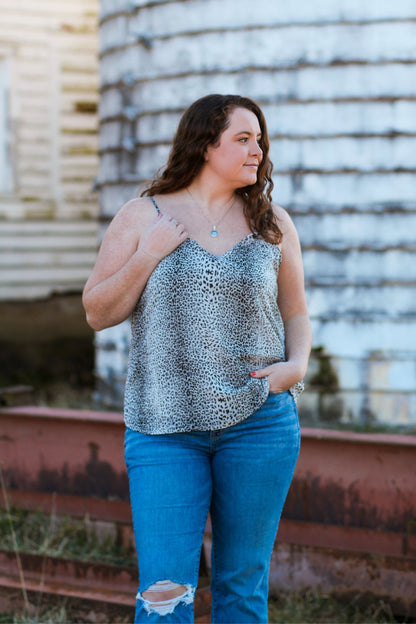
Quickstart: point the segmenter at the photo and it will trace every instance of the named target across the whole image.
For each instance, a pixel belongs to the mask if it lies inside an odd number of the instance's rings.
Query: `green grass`
[[[34,623],[49,624],[68,624],[69,620],[67,611],[65,607],[61,606],[62,607],[43,609],[38,615],[34,614],[33,616],[22,614],[8,614],[0,615],[0,624],[30,624]]]
[[[324,593],[320,590],[310,590],[302,592],[292,592],[284,593],[277,599],[270,599],[269,604],[269,620],[270,624],[374,624],[396,624],[400,622],[406,622],[406,619],[396,619],[392,612],[390,605],[381,600],[376,599],[364,594],[348,600],[338,597],[332,593]]]
[[[53,606],[45,606],[36,613],[36,609],[33,607],[33,613],[29,614],[6,614],[0,615],[0,624],[131,624],[132,620],[133,608],[130,614],[126,614],[126,608],[123,609],[124,614],[117,613],[114,607],[106,610],[98,610],[89,606],[82,605],[74,600],[66,600],[64,604],[57,604]]]
[[[333,594],[324,594],[320,591],[309,591],[301,593],[290,592],[282,594],[279,598],[270,600],[269,605],[269,624],[396,624],[405,620],[395,619],[388,605],[379,600],[366,607],[360,606],[359,598],[348,601],[337,599]],[[63,604],[52,606],[45,606],[37,614],[26,615],[22,614],[14,615],[8,614],[0,615],[0,624],[127,624],[131,622],[132,610],[130,615],[115,611],[111,613],[102,611],[83,605],[72,600],[65,600]]]
[[[136,565],[135,553],[117,542],[117,536],[113,534],[103,534],[96,530],[94,523],[85,518],[78,520],[71,518],[49,516],[39,512],[29,512],[15,509],[11,509],[11,518],[16,538],[18,550],[30,553],[100,562],[109,564],[130,565]],[[8,515],[3,511],[0,515],[0,549],[13,550],[13,543]]]
[[[100,535],[88,519],[78,520],[71,518],[48,516],[44,514],[12,509],[11,516],[19,551],[114,564],[136,565],[135,554],[116,542],[115,535]],[[309,590],[302,592],[284,592],[277,598],[271,598],[269,602],[269,624],[394,624],[407,622],[405,618],[399,619],[395,618],[388,603],[363,595],[346,600],[320,590]],[[57,605],[43,604],[42,610],[31,609],[29,615],[0,614],[0,624],[98,624],[126,624],[132,620],[124,613],[113,613],[109,619],[108,613],[97,612],[97,606],[87,608],[76,600],[60,599]],[[6,512],[0,512],[0,548],[13,550],[13,545],[9,521]]]

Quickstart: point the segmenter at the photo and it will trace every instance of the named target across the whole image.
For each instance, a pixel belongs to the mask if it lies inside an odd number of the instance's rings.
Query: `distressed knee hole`
[[[152,585],[142,594],[144,598],[152,602],[159,602],[176,598],[177,597],[186,592],[186,586],[177,584],[170,581],[159,581]]]
[[[152,585],[145,591],[141,594],[137,593],[137,599],[142,600],[145,609],[148,613],[155,612],[162,616],[173,612],[177,605],[181,602],[185,604],[189,604],[193,602],[195,590],[191,585],[183,585],[167,580],[165,581],[159,581]]]

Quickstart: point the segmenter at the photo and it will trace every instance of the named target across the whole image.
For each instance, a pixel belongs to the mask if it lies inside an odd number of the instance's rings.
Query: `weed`
[[[2,463],[0,463],[0,474],[1,490],[4,500],[6,508],[5,513],[5,520],[9,529],[9,534],[12,544],[12,550],[14,551],[17,563],[22,591],[26,612],[28,608],[28,600],[27,595],[24,575],[19,554],[19,551],[16,536],[12,519],[10,506],[3,476]]]
[[[400,621],[395,618],[389,605],[383,601],[377,599],[361,601],[359,596],[349,600],[343,599],[332,593],[325,593],[318,589],[310,589],[303,592],[289,592],[269,601],[269,618],[270,624],[354,624],[396,624]]]
[[[270,599],[269,604],[269,624],[398,624],[399,620],[395,619],[388,605],[381,601],[377,601],[367,607],[359,606],[359,599],[347,601],[339,599],[334,594],[325,594],[319,590],[309,590],[305,592],[294,592],[282,593],[278,599]],[[36,619],[27,615],[0,615],[0,624],[109,624],[126,624],[132,621],[126,610],[122,614],[120,608],[110,613],[100,608],[91,608],[73,600],[64,599],[64,603],[46,606]]]
[[[51,521],[50,517],[40,512],[31,512],[10,508],[10,518],[14,528],[17,550],[21,551],[52,556],[94,561],[111,564],[136,565],[136,558],[134,552],[121,544],[117,544],[117,539],[114,533],[105,535],[96,530],[93,523],[86,516],[82,519],[75,519],[62,516]],[[0,549],[12,550],[14,546],[9,528],[9,521],[6,514],[0,512]]]
[[[64,604],[57,604],[45,606],[38,617],[22,614],[6,614],[0,615],[0,624],[110,624],[131,624],[132,616],[125,613],[126,609],[122,609],[124,614],[114,612],[114,610],[98,609],[83,605],[74,600],[65,600]]]

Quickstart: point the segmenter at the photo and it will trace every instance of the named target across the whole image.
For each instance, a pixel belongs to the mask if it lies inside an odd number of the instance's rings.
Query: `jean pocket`
[[[283,390],[285,391],[280,391],[276,392],[272,391],[269,391],[269,395],[270,397],[274,397],[286,398],[287,396],[291,396],[289,390]]]

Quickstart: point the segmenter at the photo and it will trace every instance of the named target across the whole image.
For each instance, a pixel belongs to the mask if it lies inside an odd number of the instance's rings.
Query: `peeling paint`
[[[116,472],[110,463],[99,459],[99,447],[94,441],[88,444],[90,451],[89,460],[80,468],[76,470],[69,468],[68,463],[64,462],[60,468],[52,468],[42,467],[34,477],[29,469],[27,472],[17,467],[3,469],[6,486],[11,489],[30,490],[46,492],[57,492],[64,494],[82,496],[90,496],[104,498],[114,498],[124,501],[129,499],[128,479],[126,472]]]
[[[294,477],[285,505],[282,517],[288,519],[351,527],[365,527],[371,529],[399,532],[407,532],[409,526],[413,527],[415,520],[415,510],[414,505],[408,503],[403,510],[394,509],[388,510],[368,501],[368,496],[364,493],[360,484],[350,485],[347,489],[341,478],[337,480],[323,479],[319,476],[310,474],[308,478]]]

